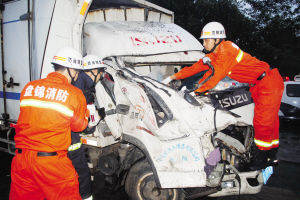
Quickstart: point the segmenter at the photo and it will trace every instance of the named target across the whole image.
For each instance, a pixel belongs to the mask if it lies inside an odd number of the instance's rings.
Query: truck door
[[[4,10],[2,11],[3,17],[1,25],[2,41],[1,55],[2,74],[0,84],[0,118],[5,118],[9,120],[16,121],[19,114],[19,100],[21,91],[25,85],[30,81],[30,34],[29,32],[31,24],[29,12],[30,4],[31,0],[19,0],[13,1],[4,4]]]

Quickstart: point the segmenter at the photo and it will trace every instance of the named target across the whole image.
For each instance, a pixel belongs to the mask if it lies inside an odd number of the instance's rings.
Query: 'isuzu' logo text
[[[230,110],[244,106],[252,103],[253,101],[251,97],[251,93],[247,90],[242,88],[240,89],[236,89],[233,91],[223,91],[210,95],[210,98],[214,106],[219,107],[221,107],[225,109]]]
[[[219,100],[219,102],[223,109],[224,108],[225,108],[239,104],[243,104],[244,102],[248,102],[249,100],[246,94],[239,94],[241,95],[237,95],[229,97]]]

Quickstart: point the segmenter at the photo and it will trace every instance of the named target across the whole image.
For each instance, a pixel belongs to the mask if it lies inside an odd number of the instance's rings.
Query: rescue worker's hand
[[[165,79],[161,81],[161,83],[166,84],[166,85],[170,83],[172,80],[170,76]]]
[[[106,116],[105,112],[105,108],[103,107],[98,109],[97,110],[99,115],[102,121],[103,119],[104,121],[105,116]]]
[[[211,59],[208,57],[204,57],[202,58],[203,64],[211,63]]]
[[[203,92],[200,92],[194,91],[195,96],[207,96],[207,91]]]
[[[194,92],[190,92],[189,94],[194,97],[196,96],[196,93]]]
[[[94,104],[89,104],[88,103],[87,108],[90,112],[88,127],[90,128],[95,126],[99,123],[100,119],[100,117],[98,113]]]
[[[176,81],[176,76],[174,75],[172,75],[161,81],[161,83],[162,83],[170,86],[170,82],[174,81],[175,79]]]

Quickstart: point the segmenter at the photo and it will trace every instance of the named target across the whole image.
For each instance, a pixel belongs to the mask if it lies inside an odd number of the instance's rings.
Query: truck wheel
[[[126,179],[125,186],[125,190],[127,194],[131,200],[182,200],[184,199],[184,195],[182,190],[180,189],[162,189],[157,187],[154,177],[153,172],[149,163],[145,160],[137,163],[131,168]]]

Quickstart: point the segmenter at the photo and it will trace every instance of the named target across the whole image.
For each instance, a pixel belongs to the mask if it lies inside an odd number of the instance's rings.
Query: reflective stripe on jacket
[[[279,139],[275,139],[270,142],[267,142],[260,140],[254,138],[254,141],[257,146],[260,147],[268,149],[272,148],[274,145],[274,147],[278,147],[279,143]]]
[[[68,151],[74,151],[80,148],[82,144],[81,141],[80,143],[76,143],[71,145],[68,147]]]

